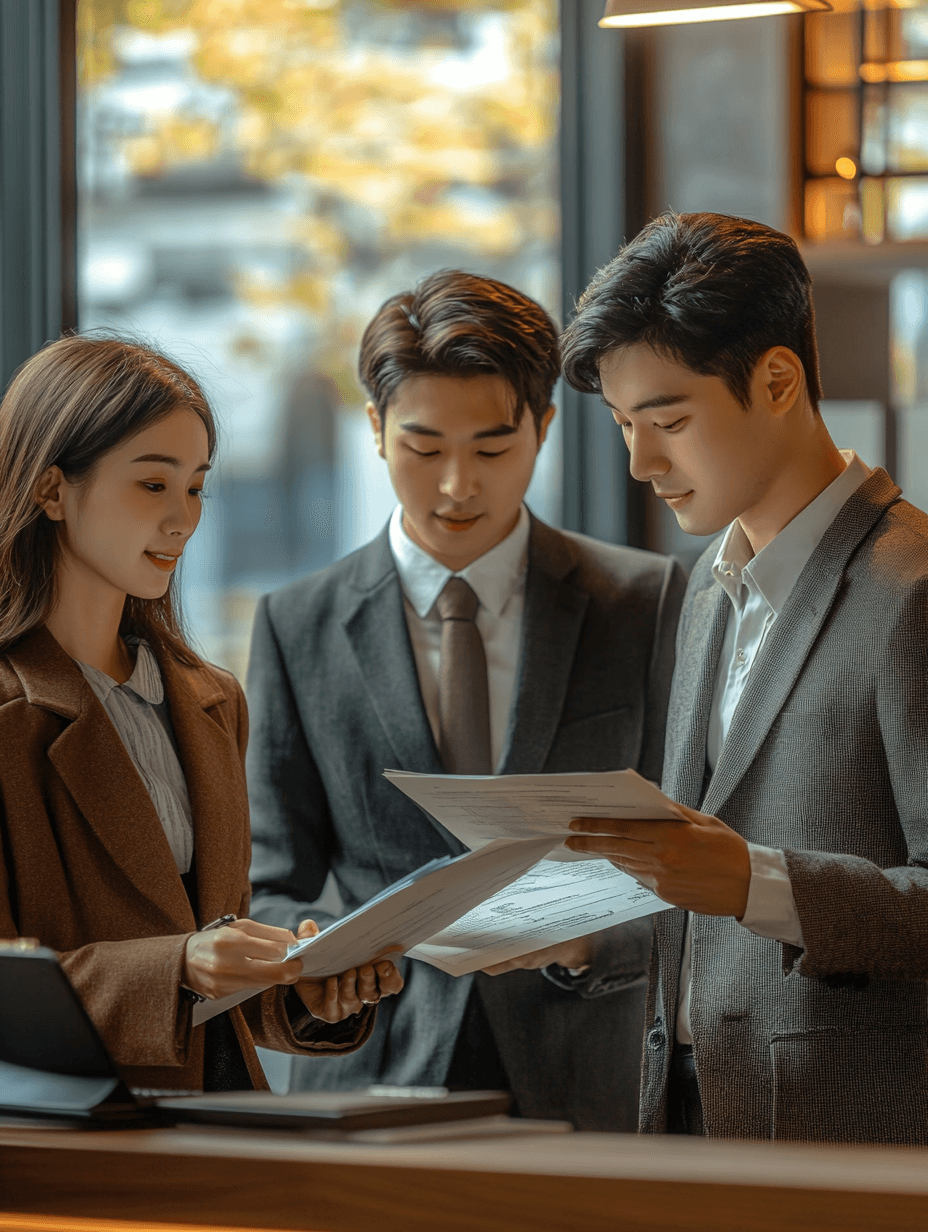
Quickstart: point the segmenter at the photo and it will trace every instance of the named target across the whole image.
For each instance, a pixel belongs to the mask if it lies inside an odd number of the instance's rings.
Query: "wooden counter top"
[[[309,1141],[296,1134],[209,1128],[104,1132],[0,1127],[0,1210],[10,1213],[333,1232],[743,1232],[922,1232],[928,1227],[928,1151],[861,1147],[822,1147],[589,1134],[384,1146]]]

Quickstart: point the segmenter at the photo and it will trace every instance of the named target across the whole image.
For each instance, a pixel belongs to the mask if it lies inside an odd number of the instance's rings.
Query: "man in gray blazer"
[[[928,1142],[928,688],[928,518],[905,501],[886,473],[834,447],[817,408],[820,392],[808,272],[791,238],[758,224],[721,215],[668,215],[650,224],[587,288],[565,342],[565,374],[579,389],[600,388],[630,447],[632,474],[651,483],[690,534],[729,530],[708,548],[693,571],[680,624],[662,785],[680,805],[680,822],[577,822],[569,847],[607,855],[681,910],[657,916],[642,1086],[641,1129],[712,1136],[921,1144]]]
[[[374,437],[401,502],[388,527],[371,543],[337,563],[264,599],[256,614],[248,687],[252,729],[247,766],[252,805],[254,916],[267,922],[332,921],[314,905],[331,872],[347,912],[430,859],[462,852],[460,843],[381,776],[385,767],[438,774],[449,767],[444,626],[436,611],[451,579],[473,590],[483,667],[486,772],[533,773],[634,767],[653,780],[660,775],[676,621],[685,584],[678,566],[665,558],[556,531],[529,514],[521,502],[552,414],[551,393],[560,368],[556,328],[537,303],[496,281],[447,270],[386,302],[365,332],[360,365]],[[372,1039],[352,1057],[295,1068],[295,1088],[333,1089],[377,1083],[511,1088],[521,1115],[569,1119],[586,1130],[635,1128],[650,921],[638,921],[458,980],[424,963],[403,960],[406,991],[382,1005]],[[462,696],[451,721],[472,704]]]

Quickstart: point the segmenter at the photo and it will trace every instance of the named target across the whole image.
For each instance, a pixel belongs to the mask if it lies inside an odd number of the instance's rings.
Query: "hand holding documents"
[[[592,773],[562,773],[530,775],[462,776],[432,775],[386,770],[383,775],[472,851],[495,839],[526,839],[549,835],[562,841],[570,836],[569,823],[573,817],[620,817],[630,819],[680,819],[675,804],[656,787],[632,770]],[[570,860],[598,858],[572,852],[558,845],[549,852],[547,859]]]
[[[434,861],[393,885],[316,936],[298,942],[288,950],[287,957],[301,957],[304,975],[314,977],[334,975],[365,964],[391,946],[398,945],[406,952],[466,914],[536,864],[556,840],[545,836],[528,841],[503,840],[486,844],[478,851]],[[200,1003],[193,1007],[193,1022],[195,1026],[246,1000],[261,990],[248,988],[225,997]]]
[[[533,868],[462,917],[409,952],[456,977],[665,909],[670,906],[606,860],[576,855],[560,846],[552,848]],[[632,770],[614,772],[503,776],[433,776],[386,770],[385,775],[463,843],[479,850],[485,844],[504,839],[534,843],[542,834],[561,841],[570,835],[569,822],[574,817],[676,818],[673,801]]]

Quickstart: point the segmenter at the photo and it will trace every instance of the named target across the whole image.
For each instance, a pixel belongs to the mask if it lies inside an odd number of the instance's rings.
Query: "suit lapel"
[[[190,669],[166,655],[159,657],[174,734],[189,794],[194,827],[194,856],[200,924],[237,910],[247,876],[248,853],[248,819],[245,777],[234,734],[208,712],[228,706],[226,694],[211,677],[195,668]]]
[[[113,724],[76,665],[44,627],[28,637],[8,658],[22,681],[29,703],[51,710],[69,721],[49,747],[48,755],[69,794],[106,851],[138,891],[157,908],[173,932],[179,921],[192,920],[189,904],[159,818],[146,789]]]
[[[589,602],[589,595],[570,578],[578,563],[569,540],[532,516],[518,685],[507,731],[502,762],[502,772],[508,774],[538,773],[542,771],[559,725],[570,680],[578,641]]]
[[[763,646],[737,706],[703,806],[705,812],[718,813],[731,796],[751,764],[785,704],[809,656],[838,593],[849,558],[887,508],[901,493],[884,472],[879,469],[849,498],[807,562]]]
[[[686,634],[679,651],[678,667],[674,677],[665,752],[664,789],[674,799],[688,807],[698,807],[701,798],[705,774],[708,726],[714,689],[730,606],[730,601],[721,586],[710,577],[709,585],[693,594],[687,618]]]
[[[423,704],[406,619],[401,585],[389,546],[388,533],[386,529],[359,556],[359,566],[355,582],[355,597],[344,620],[344,628],[371,704],[394,752],[396,768],[427,773],[443,773],[442,765]]]

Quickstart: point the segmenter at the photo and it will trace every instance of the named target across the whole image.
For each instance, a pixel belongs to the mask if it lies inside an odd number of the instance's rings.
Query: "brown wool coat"
[[[196,1090],[203,1082],[203,1028],[192,1028],[190,1006],[179,994],[186,940],[198,927],[157,814],[121,739],[79,669],[45,628],[40,628],[0,658],[0,938],[35,937],[58,952],[64,968],[130,1086]],[[243,760],[247,738],[247,715],[242,691],[232,676],[211,666],[187,667],[159,652],[167,700],[191,800],[195,837],[195,871],[201,924],[230,912],[244,918],[248,913],[250,838]],[[309,1044],[294,1037],[283,1003],[284,989],[277,987],[229,1012],[255,1087],[267,1086],[253,1045],[308,1055],[347,1052],[361,1045],[371,1032],[372,1013],[345,1043],[345,1028],[321,1023]]]

